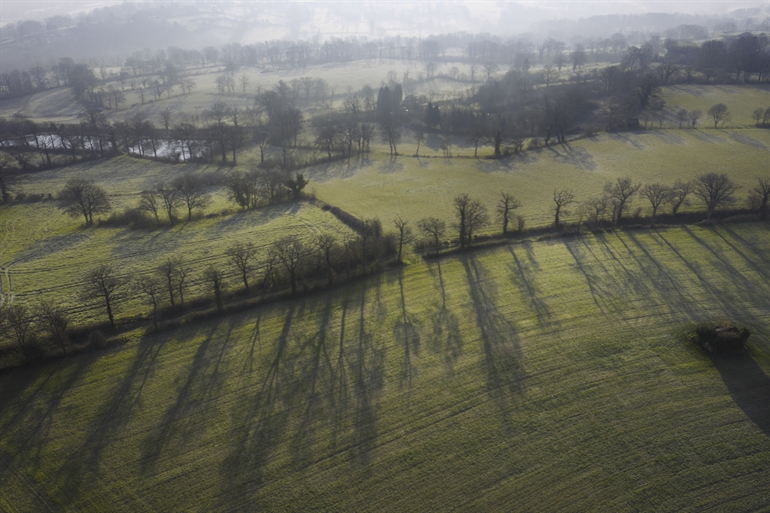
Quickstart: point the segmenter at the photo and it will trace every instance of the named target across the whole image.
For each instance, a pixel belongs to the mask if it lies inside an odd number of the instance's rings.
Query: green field
[[[311,510],[514,511],[746,511],[767,508],[770,473],[770,265],[770,230],[767,224],[741,224],[707,228],[676,228],[528,242],[399,269],[324,293],[129,342],[123,346],[0,374],[0,509],[11,511],[307,511]],[[680,336],[696,321],[724,318],[748,327],[753,333],[747,355],[712,361]]]
[[[212,263],[232,277],[231,284],[240,288],[235,270],[224,253],[235,242],[252,242],[259,250],[259,258],[263,257],[274,242],[287,234],[294,234],[309,243],[319,232],[341,237],[352,232],[331,214],[310,203],[288,203],[242,212],[232,203],[228,203],[222,186],[210,187],[213,199],[204,217],[186,223],[186,212],[179,211],[180,223],[154,230],[140,230],[116,227],[85,227],[82,218],[73,219],[62,214],[53,200],[0,207],[0,265],[9,270],[15,300],[32,307],[38,299],[48,299],[66,307],[78,323],[104,320],[103,308],[97,303],[85,304],[78,299],[84,272],[106,262],[116,266],[121,277],[133,279],[152,272],[170,256],[182,257],[190,272],[189,299],[207,293],[201,278],[204,269]],[[213,178],[228,170],[206,165],[173,166],[124,157],[28,175],[23,187],[29,193],[38,194],[57,193],[68,177],[79,176],[97,181],[110,193],[114,209],[137,205],[139,192],[157,181],[169,181],[179,173],[196,173]],[[148,312],[143,296],[131,291],[118,308],[118,317]],[[5,293],[9,292],[8,275],[0,275]]]
[[[713,127],[713,120],[706,114],[712,106],[719,103],[724,103],[728,108],[732,118],[724,124],[728,127],[748,127],[756,125],[751,113],[757,108],[766,109],[770,107],[770,88],[766,85],[683,85],[667,86],[662,88],[662,97],[665,101],[666,110],[672,119],[679,108],[690,110],[700,109],[704,117],[698,122],[700,127]]]
[[[473,160],[473,148],[466,145],[453,150],[455,154],[466,158],[441,159],[440,143],[434,135],[420,150],[420,155],[433,158],[414,158],[415,149],[406,138],[398,150],[404,156],[392,159],[380,150],[362,163],[338,162],[315,167],[307,173],[312,180],[310,185],[320,199],[363,217],[379,216],[386,223],[399,214],[414,222],[425,216],[434,216],[453,221],[452,199],[463,191],[482,201],[492,211],[501,191],[508,191],[522,200],[523,207],[517,212],[525,218],[528,227],[541,227],[552,223],[553,189],[572,188],[578,202],[601,196],[603,184],[625,175],[645,184],[657,181],[670,185],[677,179],[689,180],[708,172],[725,173],[743,188],[737,195],[744,198],[747,188],[756,186],[756,177],[766,175],[770,166],[770,131],[757,129],[738,130],[652,130],[635,133],[601,134],[591,138],[523,153],[503,160]],[[644,216],[651,210],[646,200],[636,197],[629,210],[630,214],[641,206]],[[480,150],[479,154],[492,154],[489,147]],[[496,224],[491,230],[501,231]]]

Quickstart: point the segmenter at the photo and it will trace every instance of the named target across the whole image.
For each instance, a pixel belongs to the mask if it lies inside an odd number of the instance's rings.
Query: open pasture
[[[361,217],[379,217],[385,224],[398,215],[414,222],[425,216],[436,216],[449,222],[454,219],[452,200],[459,193],[466,192],[483,202],[492,211],[502,191],[508,191],[520,199],[524,205],[517,213],[525,218],[527,227],[541,227],[552,223],[553,190],[567,188],[574,191],[577,203],[601,196],[603,183],[626,175],[645,184],[657,181],[670,185],[677,179],[688,180],[708,172],[725,173],[743,188],[736,193],[741,202],[748,188],[756,186],[756,177],[766,175],[770,164],[770,131],[757,129],[733,130],[653,130],[607,134],[526,152],[501,160],[473,159],[473,147],[459,139],[452,149],[453,155],[465,158],[442,158],[441,139],[432,135],[420,148],[420,159],[413,157],[416,149],[407,133],[398,148],[401,155],[393,160],[380,146],[367,160],[352,163],[338,162],[317,166],[306,172],[319,198]],[[645,215],[650,209],[646,201],[637,195],[625,214],[630,217],[639,206]],[[491,147],[479,148],[479,156],[492,154]],[[488,230],[497,232],[501,229],[496,223]],[[577,204],[568,209],[574,212]]]
[[[0,208],[0,263],[11,275],[2,276],[4,293],[12,292],[16,300],[31,306],[38,299],[49,299],[67,307],[77,321],[101,321],[105,317],[100,304],[84,304],[77,298],[83,273],[104,263],[114,264],[123,278],[135,278],[153,271],[169,257],[182,257],[190,272],[188,298],[203,294],[203,284],[200,276],[206,266],[212,263],[229,275],[235,272],[224,253],[235,242],[252,242],[260,249],[260,258],[264,256],[273,242],[288,234],[294,234],[307,242],[322,232],[340,236],[352,232],[332,215],[309,203],[288,203],[242,212],[232,203],[228,203],[222,186],[210,187],[213,199],[204,216],[186,223],[186,212],[178,211],[180,222],[154,230],[140,230],[118,227],[85,227],[81,218],[71,218],[62,214],[51,200],[35,203],[16,204]],[[206,165],[168,165],[124,157],[31,174],[24,184],[25,192],[37,194],[57,193],[69,177],[78,176],[93,180],[107,189],[115,209],[137,206],[140,191],[149,188],[158,180],[169,181],[179,173],[197,173],[209,177],[228,170]],[[131,292],[127,301],[118,306],[120,316],[146,312],[148,308],[139,293]]]
[[[697,124],[702,127],[713,127],[713,121],[707,113],[712,106],[719,103],[725,104],[728,108],[732,118],[724,123],[726,127],[748,127],[755,126],[755,121],[751,113],[757,108],[767,109],[770,105],[770,85],[701,85],[681,84],[661,88],[661,95],[665,102],[665,106],[670,118],[674,119],[677,111],[681,108],[691,111],[697,109],[702,111],[703,117]]]
[[[398,269],[320,294],[140,339],[123,346],[0,375],[0,509],[11,511],[59,510],[161,511],[460,510],[491,511],[630,511],[759,510],[767,505],[767,483],[770,478],[770,277],[768,273],[770,233],[765,223],[625,232],[539,242],[532,241]],[[695,322],[725,318],[752,330],[748,354],[713,361],[680,337]]]

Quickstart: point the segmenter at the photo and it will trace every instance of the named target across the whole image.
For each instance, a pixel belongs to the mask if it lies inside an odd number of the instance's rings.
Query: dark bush
[[[747,340],[750,335],[750,331],[746,328],[739,330],[735,325],[716,325],[711,324],[699,326],[696,330],[695,342],[702,348],[710,353],[714,353],[718,354],[723,353],[741,351],[745,349],[745,345]]]

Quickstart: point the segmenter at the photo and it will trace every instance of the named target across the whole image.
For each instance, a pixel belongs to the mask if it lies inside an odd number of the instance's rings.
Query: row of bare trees
[[[609,220],[612,226],[616,226],[622,221],[624,213],[635,196],[640,196],[648,202],[652,210],[652,225],[655,225],[659,209],[666,205],[670,206],[672,216],[676,216],[682,207],[689,206],[691,197],[696,198],[706,210],[706,223],[710,224],[713,213],[718,209],[732,207],[738,199],[734,195],[740,188],[725,174],[707,173],[697,177],[692,181],[676,180],[671,186],[657,182],[644,185],[634,181],[629,177],[621,177],[604,185],[602,195],[587,200],[579,206],[576,212],[581,225],[584,221],[591,227],[596,227]],[[757,177],[757,185],[750,190],[747,200],[749,208],[759,213],[761,219],[767,219],[768,201],[770,197],[770,176]],[[553,225],[558,228],[560,224],[560,216],[564,214],[566,207],[576,201],[573,191],[567,189],[557,190],[553,194],[555,216]]]

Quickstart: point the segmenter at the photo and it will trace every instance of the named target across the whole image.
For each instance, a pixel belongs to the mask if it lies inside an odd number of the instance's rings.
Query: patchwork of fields
[[[0,509],[13,511],[72,510],[148,511],[471,510],[481,511],[608,510],[619,511],[758,510],[767,506],[770,465],[770,232],[767,224],[741,224],[707,228],[688,227],[528,242],[410,266],[314,296],[190,326],[107,350],[0,375]],[[752,330],[749,353],[738,357],[711,360],[680,337],[694,322],[726,318]]]

